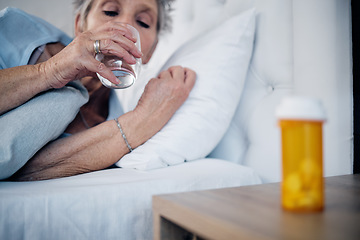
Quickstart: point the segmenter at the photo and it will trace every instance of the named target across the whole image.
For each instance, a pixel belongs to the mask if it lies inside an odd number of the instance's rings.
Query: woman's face
[[[158,11],[157,0],[93,0],[92,6],[85,23],[83,31],[90,30],[102,25],[107,22],[110,21],[126,23],[131,25],[137,29],[140,35],[141,43],[141,48],[144,55],[142,60],[144,64],[148,62],[157,44],[157,29]]]

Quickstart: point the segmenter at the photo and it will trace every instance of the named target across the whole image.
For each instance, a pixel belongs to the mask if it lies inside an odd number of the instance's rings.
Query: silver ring
[[[100,46],[100,40],[95,40],[94,44],[94,48],[95,54],[97,54],[101,53]]]

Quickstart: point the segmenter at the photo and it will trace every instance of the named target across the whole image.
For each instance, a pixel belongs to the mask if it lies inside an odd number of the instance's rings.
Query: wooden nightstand
[[[284,211],[280,204],[280,183],[211,190],[162,195],[153,197],[154,228],[154,240],[169,239],[173,240],[180,239],[286,239],[338,239],[343,240],[360,239],[360,174],[325,178],[325,208],[323,212],[315,213],[293,213]]]

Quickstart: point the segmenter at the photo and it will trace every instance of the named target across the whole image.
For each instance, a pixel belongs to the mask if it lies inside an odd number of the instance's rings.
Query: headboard
[[[172,36],[164,36],[148,68],[154,69],[171,54],[175,48],[195,34],[199,34],[238,12],[254,7],[257,11],[257,22],[254,51],[244,90],[235,115],[228,132],[218,146],[210,156],[230,160],[254,168],[265,181],[279,181],[281,177],[280,135],[274,112],[281,98],[289,94],[300,94],[319,98],[324,104],[327,114],[327,120],[324,126],[324,168],[326,176],[352,173],[353,155],[353,129],[352,68],[351,41],[351,11],[350,0],[322,0],[318,1],[306,0],[226,0],[183,0],[176,2],[174,16],[174,30]]]
[[[327,121],[324,127],[324,146],[325,176],[351,173],[353,158],[352,72],[351,45],[351,11],[350,0],[241,0],[178,0],[174,6],[174,17],[173,34],[162,36],[152,60],[143,70],[143,78],[156,74],[168,57],[183,43],[192,37],[209,29],[238,12],[255,7],[257,12],[257,24],[253,54],[244,90],[235,115],[228,132],[210,156],[236,162],[254,168],[266,182],[280,180],[280,138],[274,111],[282,97],[292,93],[313,96],[321,99],[327,111]],[[7,6],[15,6],[42,17],[72,35],[72,18],[62,16],[72,16],[71,0],[59,1],[45,1],[5,0],[0,3],[0,8]],[[139,81],[136,88],[130,89],[122,94],[124,112],[133,108],[145,82]]]

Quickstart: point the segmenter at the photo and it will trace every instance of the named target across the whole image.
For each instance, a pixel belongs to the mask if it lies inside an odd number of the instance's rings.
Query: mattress
[[[0,182],[0,239],[115,239],[152,239],[152,219],[151,200],[153,195],[171,193],[248,185],[260,183],[260,179],[250,168],[218,159],[203,159],[169,167],[150,171],[141,171],[133,169],[127,169],[115,168],[59,179],[31,182]]]

